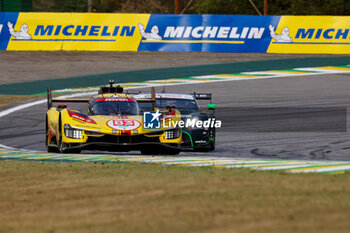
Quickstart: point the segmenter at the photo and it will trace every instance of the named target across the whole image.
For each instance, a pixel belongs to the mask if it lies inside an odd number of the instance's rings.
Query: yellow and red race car
[[[140,150],[142,154],[178,154],[180,150],[181,137],[182,133],[180,128],[171,127],[170,121],[177,121],[181,120],[180,112],[170,106],[166,111],[161,111],[156,108],[154,93],[154,89],[152,88],[153,98],[151,101],[154,107],[153,111],[140,113],[138,104],[134,97],[126,93],[123,93],[123,88],[119,86],[115,87],[112,80],[109,87],[101,87],[99,94],[87,99],[53,99],[50,88],[48,88],[48,110],[46,116],[46,144],[48,152],[58,152],[79,153],[83,150],[126,151]],[[66,104],[60,104],[56,107],[52,107],[54,102],[59,102],[86,103],[88,106],[88,115],[75,110],[69,109]]]

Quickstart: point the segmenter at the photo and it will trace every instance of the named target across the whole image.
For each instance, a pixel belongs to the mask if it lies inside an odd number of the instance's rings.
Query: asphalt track
[[[288,77],[254,80],[234,81],[200,84],[183,85],[167,87],[167,92],[212,92],[214,97],[213,102],[217,104],[218,116],[223,122],[231,120],[234,113],[226,110],[238,107],[252,108],[287,107],[293,108],[304,107],[343,107],[348,108],[350,103],[350,90],[349,74],[341,74]],[[299,159],[312,160],[335,160],[350,161],[350,137],[347,125],[344,132],[295,132],[294,128],[301,128],[305,122],[292,113],[278,112],[274,113],[275,120],[271,127],[270,132],[254,132],[254,126],[247,130],[228,130],[222,129],[217,131],[217,149],[211,153],[184,153],[180,155],[201,155],[234,157]],[[44,137],[46,104],[41,104],[11,114],[1,118],[0,143],[9,146],[16,148],[45,151]],[[280,126],[286,124],[285,117],[293,121],[287,132],[279,132]],[[253,124],[260,125],[266,125],[266,117],[258,117]],[[236,120],[242,121],[252,116],[241,114]],[[316,120],[321,116],[316,112],[313,116]],[[82,108],[78,106],[69,105],[73,108]],[[220,109],[227,109],[221,113]],[[130,154],[138,154],[137,151]]]

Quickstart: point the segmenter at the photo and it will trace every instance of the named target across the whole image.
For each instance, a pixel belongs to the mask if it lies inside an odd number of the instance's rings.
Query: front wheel
[[[49,146],[47,146],[47,152],[52,153],[58,153],[59,151],[57,147]]]
[[[58,148],[59,153],[68,153],[77,154],[81,153],[81,149],[75,148],[70,148],[70,145],[65,143],[62,143],[60,140],[59,145],[59,150]]]
[[[59,136],[57,142],[58,148],[58,152],[61,153],[80,153],[81,151],[82,150],[77,150],[71,149],[69,148],[69,144],[63,143],[62,141],[63,129],[63,125],[61,117],[61,114],[59,117]]]
[[[215,141],[211,141],[210,140],[209,145],[208,151],[214,151],[215,149]]]
[[[196,148],[195,151],[198,152],[210,152],[215,150],[215,141],[209,141],[208,146],[203,148]]]
[[[58,153],[59,151],[57,147],[53,146],[46,146],[46,151],[50,153]]]
[[[47,152],[51,153],[55,153],[59,152],[58,148],[54,146],[50,146],[49,143],[49,137],[48,126],[48,122],[46,119],[46,138],[45,136],[46,142],[46,146]]]

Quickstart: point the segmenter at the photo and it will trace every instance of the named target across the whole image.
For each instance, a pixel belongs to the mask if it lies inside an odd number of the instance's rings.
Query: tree
[[[350,11],[350,0],[269,0],[269,15],[348,15]],[[191,1],[192,3],[189,9],[185,13],[192,14],[222,14],[245,15],[257,15],[257,13],[249,1],[253,1],[259,10],[263,13],[264,5],[264,0],[180,0],[180,11]],[[175,4],[175,0],[92,0],[93,11],[100,12],[113,12],[136,13],[151,13],[170,14],[174,13]],[[33,0],[33,11],[76,12],[87,12],[87,0]]]
[[[350,11],[350,0],[278,0],[269,0],[269,15],[348,15]],[[190,10],[190,12],[197,14],[241,14],[256,15],[257,13],[253,8],[249,1],[250,0],[196,0]],[[252,0],[258,8],[262,12],[264,8],[263,4],[264,0]]]
[[[197,14],[237,14],[256,15],[257,13],[251,4],[248,0],[196,0],[188,12],[189,12]],[[263,1],[261,0],[252,0],[261,12],[263,9]]]

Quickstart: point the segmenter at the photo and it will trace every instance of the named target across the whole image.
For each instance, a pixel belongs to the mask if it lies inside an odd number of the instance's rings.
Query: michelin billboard
[[[69,13],[0,13],[0,50],[69,50],[92,51],[146,51],[205,52],[270,53],[319,53],[350,54],[350,17],[341,16],[258,16],[212,15],[180,15],[136,14]]]

